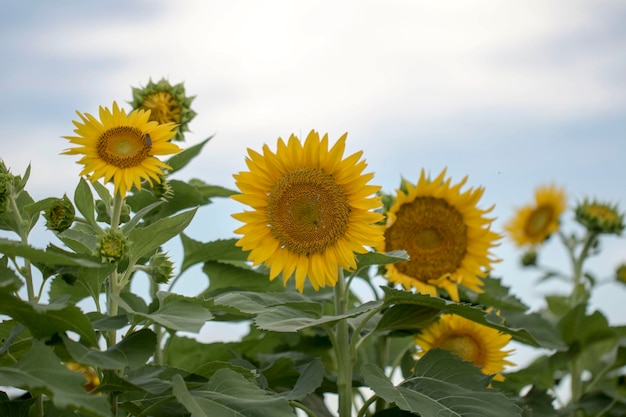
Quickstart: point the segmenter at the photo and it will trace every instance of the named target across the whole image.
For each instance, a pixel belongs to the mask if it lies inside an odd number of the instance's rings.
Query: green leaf
[[[171,330],[175,330],[191,332],[199,332],[204,324],[213,317],[210,311],[201,305],[191,299],[186,298],[182,298],[166,303],[161,303],[160,307],[154,312],[149,314],[135,310],[125,301],[119,297],[116,298],[119,306],[140,320],[136,320],[139,322],[145,319],[161,325]]]
[[[484,279],[482,289],[485,291],[477,296],[477,302],[482,305],[504,310],[521,311],[525,311],[529,309],[521,300],[510,293],[509,288],[503,285],[501,279],[497,278],[489,277]]]
[[[211,417],[215,416],[226,417],[293,417],[294,411],[289,405],[288,400],[279,396],[272,396],[236,372],[229,369],[220,369],[211,378],[208,383],[199,389],[190,392],[187,388],[183,379],[180,375],[176,375],[172,378],[173,392],[178,401],[195,417]]]
[[[156,345],[156,335],[150,329],[142,329],[124,337],[120,342],[104,351],[89,348],[77,342],[71,340],[64,335],[60,335],[68,352],[76,362],[87,365],[104,369],[110,369],[114,370],[128,367],[132,369],[138,368],[146,364],[147,360],[153,355]]]
[[[387,253],[371,252],[356,255],[357,269],[360,269],[368,266],[381,265],[392,264],[405,261],[409,259],[408,253],[404,250],[395,250]]]
[[[376,327],[376,331],[380,332],[391,331],[403,331],[414,332],[426,326],[433,321],[440,311],[439,309],[414,305],[401,304],[392,306],[387,309],[382,316]]]
[[[299,376],[293,388],[288,391],[280,393],[280,396],[287,398],[289,400],[301,400],[321,386],[324,376],[324,369],[320,358],[315,358],[315,359],[301,367]]]
[[[208,198],[213,197],[227,197],[236,194],[240,192],[233,190],[220,186],[207,184],[203,181],[198,179],[192,179],[188,182],[193,185],[203,196]]]
[[[110,264],[100,268],[88,268],[82,267],[78,268],[76,274],[74,282],[70,285],[61,275],[57,275],[51,282],[49,293],[49,299],[53,300],[59,297],[70,295],[69,301],[76,303],[90,296],[94,299],[98,299],[100,294],[104,291],[104,283],[115,268],[115,264]]]
[[[112,417],[106,397],[90,395],[84,390],[85,378],[80,374],[69,370],[61,364],[59,359],[50,348],[41,343],[33,343],[31,350],[19,360],[15,366],[7,367],[0,367],[0,385],[18,387],[36,393],[43,393],[49,396],[56,407],[63,409],[70,407],[96,417]]]
[[[70,248],[78,253],[91,254],[95,252],[97,247],[97,241],[95,233],[91,230],[90,232],[73,229],[67,229],[61,233],[57,233],[57,237]]]
[[[4,255],[0,260],[0,292],[14,292],[18,290],[23,284],[21,280],[12,269],[8,267],[8,258]]]
[[[375,393],[386,401],[395,404],[402,410],[418,413],[422,417],[439,417],[443,415],[451,417],[473,416],[490,417],[508,417],[521,416],[521,409],[500,392],[486,388],[491,378],[482,374],[478,368],[449,352],[439,349],[435,349],[426,353],[416,364],[414,374],[400,386],[394,386],[380,368],[372,364],[365,364],[361,369],[361,374],[367,384]]]
[[[226,292],[238,291],[273,292],[285,291],[281,279],[276,279],[270,282],[268,274],[258,272],[247,267],[240,267],[233,265],[212,261],[207,261],[204,265],[202,270],[209,277],[209,287],[201,294],[205,297],[209,297]]]
[[[129,234],[130,248],[133,258],[138,259],[144,256],[151,255],[163,244],[169,241],[170,239],[179,234],[188,226],[196,212],[196,208],[168,218],[161,219],[143,228],[135,229]]]
[[[155,202],[144,207],[136,213],[128,223],[124,224],[121,230],[124,235],[128,235],[137,225],[142,218],[147,215],[150,211],[163,204],[163,200],[155,201]]]
[[[237,239],[218,240],[206,243],[199,242],[190,238],[183,233],[181,236],[182,246],[183,244],[184,257],[180,273],[181,274],[190,267],[196,264],[210,261],[227,262],[237,262],[242,263],[247,260],[248,252],[241,251],[241,248],[236,246]]]
[[[32,342],[32,338],[29,331],[22,325],[12,320],[6,320],[0,323],[0,366],[7,366],[15,364],[15,359],[19,359],[30,350]],[[7,351],[11,355],[4,355]]]
[[[314,314],[319,318],[322,314],[322,306],[320,302],[314,301],[304,295],[297,292],[265,292],[265,293],[242,291],[235,291],[233,292],[228,292],[216,297],[213,301],[215,306],[227,306],[235,309],[243,313],[252,315],[267,311],[268,307],[272,307],[280,305],[286,305],[291,306],[305,312]]]
[[[81,177],[75,191],[74,196],[74,201],[75,205],[78,210],[90,224],[94,225],[96,224],[95,217],[95,207],[93,195],[90,187],[83,177]]]
[[[185,149],[181,152],[169,158],[166,162],[171,168],[172,173],[181,169],[185,166],[194,158],[199,155],[206,143],[213,138],[214,134],[206,139],[199,143],[195,145]]]
[[[47,250],[40,250],[21,242],[0,238],[0,253],[9,256],[17,256],[29,259],[33,262],[54,266],[69,265],[91,267],[95,268],[106,266],[89,258],[78,255],[71,254],[67,252],[63,252],[51,245],[49,245]]]
[[[615,332],[610,327],[607,319],[601,312],[596,311],[590,315],[586,315],[586,304],[579,304],[560,320],[557,326],[565,342],[571,345],[577,342],[583,347],[598,342],[607,338],[615,337]]]
[[[28,328],[34,337],[40,339],[48,339],[56,333],[60,333],[66,331],[73,331],[82,337],[86,343],[92,346],[97,344],[97,336],[89,320],[82,312],[79,308],[73,305],[69,305],[60,300],[54,301],[48,305],[36,304],[23,301],[17,297],[6,295],[0,304],[0,314],[8,315]]]
[[[503,319],[495,314],[486,312],[482,308],[463,303],[458,303],[429,295],[397,290],[386,287],[380,287],[385,294],[384,301],[386,305],[393,305],[410,304],[437,309],[443,312],[456,314],[481,324],[495,328],[505,333],[509,334],[515,339],[521,342],[534,346],[541,346],[532,335],[526,329],[520,328],[512,328],[503,324]]]

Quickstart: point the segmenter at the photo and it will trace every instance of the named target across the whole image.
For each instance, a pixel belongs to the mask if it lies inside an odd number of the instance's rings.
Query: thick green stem
[[[339,410],[339,417],[351,417],[352,413],[353,394],[352,389],[352,381],[353,363],[350,346],[350,338],[348,321],[344,318],[339,321],[336,326],[336,337],[337,369],[338,374],[337,378]],[[342,269],[340,267],[338,281],[335,287],[335,315],[346,314],[348,303],[348,295],[346,289],[345,280]]]

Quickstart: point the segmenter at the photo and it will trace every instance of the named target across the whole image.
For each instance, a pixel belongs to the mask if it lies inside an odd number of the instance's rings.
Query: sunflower
[[[559,226],[559,218],[566,208],[566,197],[563,189],[552,184],[538,187],[535,192],[535,200],[534,204],[525,206],[517,210],[515,216],[505,225],[505,229],[513,240],[519,246],[524,246],[528,245],[535,246],[542,243],[554,232],[558,230]]]
[[[617,205],[613,205],[608,203],[599,202],[595,200],[591,201],[585,199],[583,203],[579,204],[575,209],[575,219],[593,233],[603,233],[620,235],[624,229],[624,214],[619,211]]]
[[[367,184],[373,177],[373,173],[361,174],[367,165],[361,158],[362,150],[343,159],[346,137],[346,133],[329,149],[328,135],[321,138],[317,132],[311,130],[303,145],[295,135],[291,135],[287,143],[279,137],[275,153],[265,144],[261,154],[249,149],[246,161],[249,171],[234,174],[236,185],[242,193],[231,197],[251,207],[251,211],[233,214],[234,218],[246,224],[234,231],[242,236],[236,244],[246,251],[250,251],[248,259],[255,265],[263,263],[270,268],[270,280],[274,279],[281,273],[284,285],[295,272],[296,288],[302,293],[306,276],[315,290],[327,285],[333,286],[337,283],[339,267],[352,271],[356,268],[355,253],[367,253],[366,246],[374,246],[383,240],[381,228],[372,225],[382,219],[382,215],[371,210],[381,207],[380,198],[373,196],[381,187]]]
[[[159,82],[155,83],[150,80],[146,86],[141,88],[132,87],[133,100],[130,104],[136,109],[151,110],[150,116],[150,120],[160,123],[174,123],[177,125],[176,130],[176,134],[172,139],[176,141],[184,141],[184,132],[189,131],[188,124],[197,114],[191,108],[191,103],[195,98],[195,96],[186,96],[185,89],[183,82],[172,86],[166,79],[161,79]]]
[[[494,329],[453,314],[443,314],[438,321],[430,325],[414,336],[414,341],[420,349],[416,354],[418,358],[422,356],[431,349],[438,348],[445,349],[454,353],[463,359],[472,362],[479,367],[484,374],[493,375],[495,380],[500,381],[504,379],[500,373],[508,365],[515,364],[505,359],[513,350],[503,350],[511,339],[511,336]]]
[[[149,121],[150,111],[136,110],[128,114],[114,102],[112,111],[102,105],[99,110],[100,122],[93,115],[76,112],[82,121],[74,121],[76,136],[63,136],[78,147],[65,150],[62,154],[73,155],[78,154],[85,155],[77,162],[85,166],[80,175],[89,175],[92,182],[104,177],[105,182],[112,180],[114,184],[114,191],[124,197],[133,186],[141,190],[141,180],[160,182],[163,170],[172,168],[154,156],[179,153],[182,149],[169,141],[175,134],[175,124],[169,123],[161,124]]]
[[[458,286],[460,284],[476,292],[481,292],[482,278],[495,260],[491,258],[490,250],[501,236],[489,229],[493,220],[485,217],[493,208],[482,210],[476,207],[479,200],[484,192],[484,188],[470,189],[464,192],[460,190],[467,180],[467,176],[459,183],[452,187],[450,178],[445,179],[445,169],[433,181],[427,178],[423,170],[418,183],[414,185],[404,180],[394,203],[388,211],[384,241],[376,248],[381,252],[404,249],[409,255],[410,260],[386,266],[386,276],[389,281],[400,284],[407,290],[413,288],[422,293],[438,296],[438,288],[444,289],[454,301],[459,301]]]

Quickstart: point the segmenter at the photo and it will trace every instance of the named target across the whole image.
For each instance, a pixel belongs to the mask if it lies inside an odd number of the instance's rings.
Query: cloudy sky
[[[131,101],[131,88],[166,76],[172,83],[184,82],[198,116],[192,121],[185,145],[192,145],[215,133],[202,155],[178,175],[180,179],[200,178],[207,182],[233,188],[232,174],[245,169],[246,148],[258,149],[266,142],[274,149],[277,138],[317,130],[335,138],[348,131],[348,151],[363,150],[375,180],[386,192],[393,192],[401,177],[417,181],[421,168],[436,175],[445,167],[456,182],[468,174],[468,186],[484,186],[483,208],[496,204],[494,228],[500,230],[515,208],[531,200],[535,186],[550,182],[564,186],[571,204],[589,196],[626,206],[625,170],[626,134],[626,3],[618,1],[510,1],[490,0],[437,2],[392,0],[290,1],[147,1],[111,0],[106,2],[25,0],[0,3],[0,90],[1,156],[14,173],[22,173],[29,163],[33,166],[29,191],[35,199],[73,193],[80,168],[73,157],[58,154],[69,146],[61,136],[72,134],[75,111],[97,113],[98,106]],[[563,283],[536,285],[536,274],[517,269],[518,251],[506,240],[494,252],[503,259],[494,272],[530,306],[541,306],[541,295],[548,291],[570,291]],[[236,223],[229,215],[244,208],[226,199],[202,210],[188,234],[201,241],[232,237]],[[622,300],[626,289],[611,284],[598,288],[592,304],[609,314],[612,322],[626,325]],[[610,276],[617,263],[626,262],[626,242],[614,237],[606,239],[602,259],[589,263],[599,275]],[[543,259],[553,266],[567,268],[563,249],[553,241]],[[573,229],[570,213],[563,220]]]

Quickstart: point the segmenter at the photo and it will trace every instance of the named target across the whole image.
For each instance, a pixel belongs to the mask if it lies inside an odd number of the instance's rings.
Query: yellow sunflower
[[[77,113],[82,121],[74,121],[76,136],[63,136],[78,147],[65,150],[63,154],[72,155],[79,154],[84,156],[77,162],[85,166],[79,175],[89,175],[91,182],[103,178],[106,183],[112,180],[114,184],[114,191],[124,197],[133,186],[141,190],[141,180],[159,183],[164,170],[172,168],[154,156],[179,153],[182,149],[169,141],[175,134],[175,123],[160,124],[149,120],[150,111],[136,110],[127,115],[114,101],[112,111],[105,107],[100,107],[99,111],[100,121],[90,114]]]
[[[563,189],[552,184],[538,187],[535,192],[535,200],[534,204],[525,206],[517,210],[515,216],[505,225],[505,229],[509,234],[513,241],[519,246],[524,246],[528,245],[535,246],[541,244],[553,233],[559,229],[559,218],[566,208],[566,196]]]
[[[398,190],[395,202],[388,211],[384,242],[377,247],[378,251],[384,252],[405,249],[410,257],[408,261],[386,266],[386,277],[390,282],[401,284],[407,291],[414,287],[418,292],[438,296],[438,288],[444,289],[454,301],[459,301],[458,285],[462,285],[476,292],[481,292],[482,278],[490,268],[492,262],[498,262],[491,257],[490,249],[495,246],[500,236],[489,229],[493,220],[484,216],[494,208],[483,210],[476,208],[485,188],[470,189],[461,193],[461,188],[467,180],[467,176],[459,184],[451,185],[451,178],[445,179],[445,168],[434,181],[427,178],[423,170],[416,186],[405,181],[402,190]]]
[[[463,359],[472,362],[479,367],[484,374],[493,375],[495,380],[500,381],[504,379],[500,373],[508,365],[515,364],[505,359],[513,350],[503,350],[511,340],[511,336],[494,329],[453,314],[443,314],[438,321],[430,325],[414,336],[414,341],[421,350],[416,354],[418,358],[422,356],[431,349],[438,348],[445,349],[454,353]]]
[[[337,283],[339,267],[352,271],[356,267],[355,253],[367,253],[366,246],[376,246],[383,238],[381,229],[372,225],[382,219],[382,215],[371,210],[381,207],[381,200],[374,195],[381,187],[367,184],[373,177],[373,173],[362,174],[367,165],[361,160],[362,150],[343,159],[346,137],[346,133],[329,149],[328,135],[321,138],[317,132],[311,130],[303,145],[295,135],[291,135],[287,143],[279,137],[276,153],[264,144],[263,155],[249,148],[246,161],[249,171],[234,174],[236,185],[242,193],[231,197],[251,207],[251,211],[234,214],[234,218],[246,224],[234,232],[243,235],[236,244],[244,250],[250,251],[249,258],[255,266],[263,263],[270,268],[270,279],[275,279],[280,273],[285,285],[295,271],[296,286],[301,293],[307,276],[315,291],[327,285],[333,286]]]

